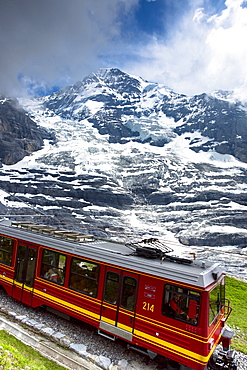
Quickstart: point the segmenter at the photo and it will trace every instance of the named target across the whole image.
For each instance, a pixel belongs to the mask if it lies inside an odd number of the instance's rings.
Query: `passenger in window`
[[[170,300],[169,305],[173,312],[174,312],[174,317],[177,314],[184,315],[188,320],[188,315],[184,311],[180,309],[181,305],[181,296],[178,294],[173,294],[173,298]]]
[[[54,282],[58,282],[59,276],[56,268],[55,267],[51,267],[46,274],[46,276],[45,277]]]
[[[174,311],[174,313],[184,314],[186,312],[184,312],[179,308],[180,304],[180,295],[178,294],[173,294],[173,296],[169,303],[170,308]]]

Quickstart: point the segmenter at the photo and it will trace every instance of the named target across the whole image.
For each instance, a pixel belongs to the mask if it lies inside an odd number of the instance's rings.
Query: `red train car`
[[[159,354],[171,360],[179,370],[189,369],[200,370],[221,368],[221,363],[225,364],[224,369],[236,369],[233,351],[229,351],[229,345],[224,343],[224,349],[217,357],[214,351],[224,336],[224,325],[231,311],[230,303],[225,297],[225,281],[223,272],[218,264],[172,257],[168,250],[160,248],[157,239],[149,239],[135,245],[127,245],[110,241],[96,240],[89,236],[29,223],[20,223],[0,222],[0,283],[11,297],[32,307],[44,305],[86,322],[98,328],[99,334],[113,338],[122,338],[132,346],[147,352],[150,356]]]

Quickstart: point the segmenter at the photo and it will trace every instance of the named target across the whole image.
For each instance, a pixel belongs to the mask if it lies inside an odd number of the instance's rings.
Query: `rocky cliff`
[[[36,151],[42,147],[44,139],[51,139],[52,135],[42,128],[37,126],[37,125],[21,107],[16,99],[0,97],[0,159],[3,164],[8,164],[8,165],[16,163],[21,160],[25,156],[29,155],[33,152]]]

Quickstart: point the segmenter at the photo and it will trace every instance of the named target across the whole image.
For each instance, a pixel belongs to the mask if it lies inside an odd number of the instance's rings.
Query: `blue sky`
[[[45,94],[74,83],[99,68],[117,67],[128,73],[140,76],[147,80],[165,84],[176,91],[190,95],[217,90],[235,90],[243,99],[246,90],[247,78],[247,44],[245,35],[247,34],[247,1],[243,0],[7,0],[0,0],[0,92],[15,95],[26,93]]]

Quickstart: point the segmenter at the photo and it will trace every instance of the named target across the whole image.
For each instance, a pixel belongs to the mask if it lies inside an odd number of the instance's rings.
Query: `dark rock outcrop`
[[[191,149],[197,152],[201,150],[206,151],[214,149],[221,154],[229,154],[234,156],[243,162],[247,162],[247,115],[243,105],[239,102],[231,103],[231,102],[219,99],[206,94],[202,94],[189,99],[185,106],[181,106],[173,112],[173,110],[169,113],[178,116],[186,122],[179,126],[174,131],[180,135],[183,133],[192,133],[197,132],[208,138],[208,142],[201,144],[200,139],[191,141]],[[165,104],[162,108],[166,113]]]
[[[0,159],[3,164],[13,164],[21,160],[25,156],[33,152],[38,150],[42,147],[44,139],[55,139],[46,130],[38,126],[20,106],[17,100],[8,98],[0,97]]]

